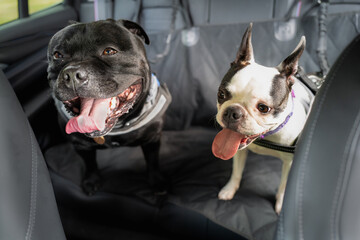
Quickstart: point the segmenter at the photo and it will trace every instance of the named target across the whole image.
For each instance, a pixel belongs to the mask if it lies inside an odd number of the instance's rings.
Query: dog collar
[[[291,112],[288,114],[283,123],[280,124],[276,129],[269,131],[259,137],[262,139],[268,136],[276,133],[282,129],[288,122],[292,116],[293,115],[294,107],[294,101],[295,95],[294,90],[291,90],[292,107]]]
[[[155,74],[151,74],[151,83],[149,93],[146,100],[144,105],[138,117],[137,117],[126,122],[120,122],[114,127],[112,131],[106,135],[113,136],[125,134],[138,129],[144,126],[153,120],[157,116],[165,112],[171,101],[171,96],[166,86],[160,83]]]

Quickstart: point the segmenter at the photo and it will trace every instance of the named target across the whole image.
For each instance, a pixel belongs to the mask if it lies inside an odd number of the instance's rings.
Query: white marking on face
[[[275,68],[273,68],[262,66],[256,63],[252,63],[237,72],[232,78],[226,87],[226,89],[230,92],[232,97],[222,104],[217,103],[218,111],[216,118],[219,124],[223,127],[226,127],[222,119],[224,112],[228,107],[236,105],[242,107],[244,115],[241,121],[239,122],[237,131],[244,134],[249,135],[261,133],[279,124],[279,119],[283,120],[281,112],[276,118],[270,112],[266,114],[261,113],[257,108],[258,104],[261,103],[273,109],[273,98],[270,94],[272,88],[274,76],[279,74],[279,71]]]

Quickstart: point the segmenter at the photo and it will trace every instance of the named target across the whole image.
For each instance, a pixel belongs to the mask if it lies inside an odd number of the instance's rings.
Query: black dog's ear
[[[128,20],[119,20],[119,22],[121,22],[123,26],[129,30],[129,31],[138,36],[148,45],[150,44],[150,41],[148,36],[142,27],[136,23]]]
[[[277,68],[281,74],[283,74],[287,78],[289,82],[288,81],[289,86],[293,85],[294,83],[292,78],[290,77],[293,75],[297,72],[299,60],[305,48],[306,43],[305,36],[302,36],[302,37],[300,41],[297,46],[291,54],[277,66]]]
[[[241,41],[240,47],[237,53],[235,61],[234,60],[233,64],[248,65],[249,63],[254,61],[253,53],[253,49],[251,41],[252,29],[252,23],[250,23],[242,38],[242,43]]]
[[[68,22],[68,26],[69,25],[77,24],[80,23],[74,20],[69,20]]]

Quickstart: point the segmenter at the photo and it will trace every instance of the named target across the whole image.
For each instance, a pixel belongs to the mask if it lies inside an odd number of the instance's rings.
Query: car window
[[[4,24],[17,19],[20,18],[19,10],[18,6],[19,6],[18,2],[22,0],[0,0],[0,25]],[[27,5],[28,12],[25,13],[26,15],[27,16],[32,14],[50,7],[59,3],[63,2],[63,0],[28,0]]]
[[[6,23],[16,19],[19,18],[18,7],[18,2],[13,0],[1,0],[0,3],[0,24]]]
[[[63,0],[28,0],[29,6],[29,14],[33,14],[34,13],[52,6],[57,4],[63,2]]]

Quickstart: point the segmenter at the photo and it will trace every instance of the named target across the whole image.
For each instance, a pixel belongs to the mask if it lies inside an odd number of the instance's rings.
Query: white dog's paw
[[[275,210],[278,215],[279,215],[281,211],[283,203],[284,193],[280,193],[282,194],[278,194],[276,195],[276,199]]]
[[[237,187],[232,185],[232,186],[227,185],[225,186],[221,189],[221,190],[218,195],[218,198],[221,200],[231,200],[234,196],[237,190]]]

